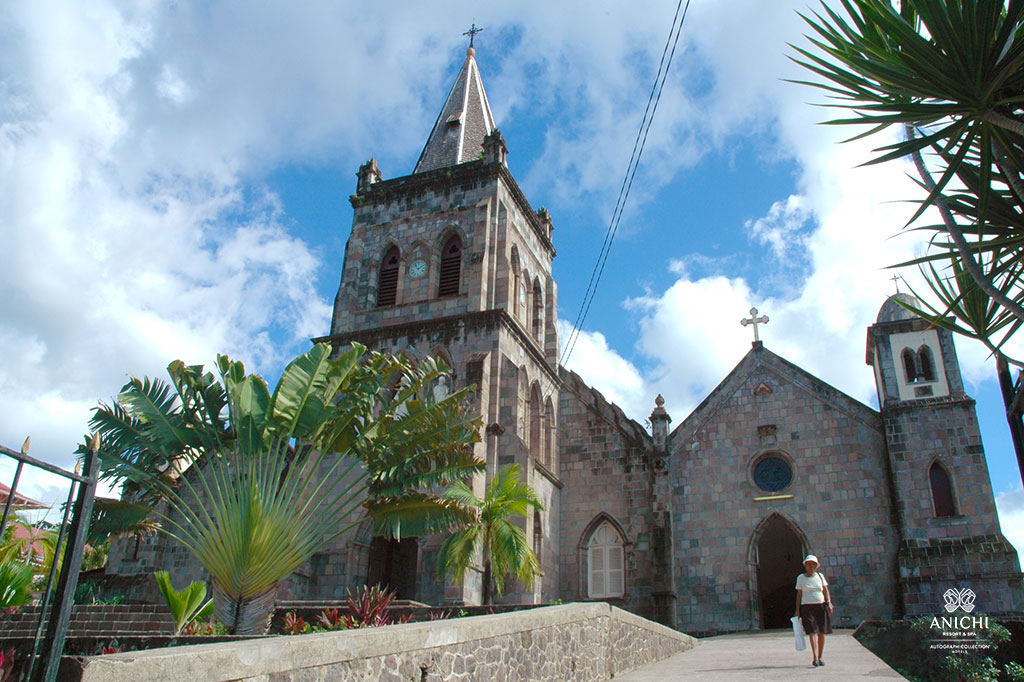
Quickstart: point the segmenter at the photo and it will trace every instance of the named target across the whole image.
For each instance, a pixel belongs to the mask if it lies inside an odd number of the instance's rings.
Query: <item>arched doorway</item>
[[[805,547],[805,543],[798,529],[790,522],[779,514],[772,514],[760,524],[754,535],[757,576],[762,628],[769,629],[791,627],[790,619],[795,609],[795,579],[803,569],[802,563]]]
[[[374,536],[371,542],[368,564],[367,585],[378,585],[383,588],[393,590],[397,599],[416,599],[416,577],[418,553],[418,542],[416,538],[405,538],[398,540],[381,536]]]

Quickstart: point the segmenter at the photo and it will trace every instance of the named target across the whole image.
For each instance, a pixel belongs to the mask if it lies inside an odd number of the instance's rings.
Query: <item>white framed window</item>
[[[587,546],[588,584],[588,598],[604,598],[621,597],[624,593],[624,551],[622,538],[614,527],[609,522],[603,522],[593,534]]]

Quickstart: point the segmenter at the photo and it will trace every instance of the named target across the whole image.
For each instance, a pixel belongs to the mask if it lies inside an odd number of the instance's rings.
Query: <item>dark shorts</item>
[[[824,603],[816,604],[801,604],[800,609],[800,615],[805,634],[829,634],[832,632],[830,620],[830,615]]]

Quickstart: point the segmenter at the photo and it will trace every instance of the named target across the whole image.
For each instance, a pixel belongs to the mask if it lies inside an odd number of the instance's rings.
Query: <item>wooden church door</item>
[[[797,576],[803,571],[802,561],[804,546],[796,530],[783,517],[775,515],[768,519],[761,527],[756,547],[758,591],[760,602],[762,629],[791,628],[790,620],[795,609],[795,584]]]
[[[395,599],[416,599],[416,575],[418,555],[418,542],[416,538],[405,538],[400,541],[382,536],[375,536],[371,543],[368,565],[367,585],[375,585],[395,591]]]

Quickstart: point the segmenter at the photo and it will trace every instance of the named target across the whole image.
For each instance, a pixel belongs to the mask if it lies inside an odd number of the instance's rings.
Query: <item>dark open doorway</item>
[[[795,611],[795,580],[803,569],[802,562],[804,546],[798,531],[785,519],[778,515],[772,515],[761,524],[756,546],[758,590],[760,596],[761,620],[763,629],[786,628],[791,626],[790,619]]]
[[[382,536],[375,536],[372,540],[369,555],[367,585],[377,585],[394,591],[397,599],[416,599],[416,576],[418,553],[418,543],[416,538],[405,538],[400,541]]]

